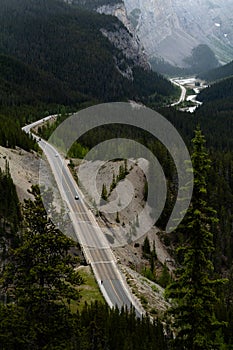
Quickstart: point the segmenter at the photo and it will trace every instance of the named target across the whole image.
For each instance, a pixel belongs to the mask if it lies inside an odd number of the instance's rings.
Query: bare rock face
[[[116,4],[108,5],[110,4],[100,6],[97,8],[97,12],[101,14],[111,15],[117,17],[125,26],[129,31],[133,31],[131,30],[133,29],[129,20],[127,14],[126,8],[123,2],[117,2]]]
[[[161,57],[170,63],[181,66],[185,66],[183,59],[191,54],[192,49],[200,44],[206,44],[212,49],[219,61],[224,63],[233,59],[233,28],[232,24],[233,18],[233,0],[166,0],[124,0],[128,16],[149,57]]]
[[[121,74],[129,79],[133,79],[133,72],[132,70],[134,66],[139,66],[148,71],[150,68],[148,61],[143,48],[137,35],[127,15],[126,7],[122,1],[118,3],[109,5],[103,5],[97,8],[97,12],[101,14],[111,15],[116,17],[122,22],[124,26],[116,26],[114,31],[109,31],[105,29],[101,30],[102,34],[107,37],[112,44],[123,53],[126,58],[132,62],[126,66],[124,64],[124,59],[120,59],[115,57],[117,67]]]
[[[133,79],[133,67],[140,67],[146,70],[150,70],[150,65],[144,49],[132,24],[128,17],[126,8],[123,0],[63,0],[70,4],[75,4],[83,7],[88,10],[94,11],[103,14],[113,16],[118,18],[120,22],[115,24],[111,30],[104,28],[101,29],[101,33],[118,49],[121,54],[116,54],[114,57],[117,69],[123,76],[131,80]]]
[[[141,57],[134,62],[146,68],[147,64],[147,58],[161,58],[175,66],[186,67],[187,65],[184,59],[192,55],[192,50],[202,44],[208,45],[221,63],[227,63],[233,59],[233,0],[116,0],[63,0],[69,3],[75,3],[100,13],[117,17],[124,25],[132,39],[125,41],[126,33],[122,38],[120,48],[127,42],[128,47],[127,54],[132,51],[134,59],[139,56]],[[116,39],[117,33],[107,33],[104,29],[103,34],[118,47],[119,43]]]

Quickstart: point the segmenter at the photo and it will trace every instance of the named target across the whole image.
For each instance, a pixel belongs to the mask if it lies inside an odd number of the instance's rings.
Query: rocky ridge
[[[146,70],[150,68],[148,61],[143,48],[137,35],[128,17],[125,5],[121,2],[113,5],[104,5],[97,8],[97,12],[101,14],[111,15],[116,17],[125,25],[121,29],[120,26],[114,31],[108,31],[105,29],[101,30],[102,34],[107,37],[112,44],[118,49],[122,51],[123,55],[128,59],[132,60],[133,64],[129,65],[123,69],[123,61],[115,58],[116,62],[116,66],[123,76],[125,76],[131,80],[133,76],[132,69],[135,66],[139,66]]]
[[[134,25],[135,30],[147,52],[150,57],[161,57],[171,64],[181,66],[185,66],[183,59],[190,56],[192,49],[196,47],[200,44],[206,44],[211,48],[220,62],[225,63],[230,61],[233,57],[233,31],[232,27],[233,15],[233,2],[230,0],[223,1],[219,0],[207,0],[197,1],[189,0],[185,1],[177,0],[124,0],[128,15]]]
[[[77,4],[86,8],[89,10],[93,10],[100,14],[104,14],[118,18],[120,22],[116,24],[114,30],[108,30],[105,28],[101,28],[101,33],[122,53],[121,57],[117,56],[114,57],[118,71],[125,77],[131,80],[133,79],[133,67],[140,67],[146,70],[150,70],[150,65],[144,49],[138,36],[131,22],[128,17],[126,8],[124,2],[119,0],[115,1],[108,1],[110,0],[92,2],[92,7],[88,1],[82,0],[69,0],[68,3],[71,4]]]
[[[122,30],[113,32],[101,31],[116,47],[123,51],[126,57],[131,57],[134,63],[132,64],[148,68],[147,58],[160,58],[175,66],[183,67],[187,67],[186,58],[191,56],[192,50],[202,44],[207,44],[216,56],[220,63],[227,63],[233,59],[233,4],[232,0],[211,0],[189,0],[185,1],[177,0],[99,0],[92,1],[88,0],[66,0],[66,2],[77,4],[100,13],[117,17],[124,25],[126,32]],[[122,74],[130,77],[131,66],[129,70],[122,71],[118,62],[117,65]]]

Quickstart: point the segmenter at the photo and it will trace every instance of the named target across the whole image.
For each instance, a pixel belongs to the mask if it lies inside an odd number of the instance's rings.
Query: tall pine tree
[[[184,224],[180,227],[180,231],[185,231],[185,235],[187,239],[185,246],[180,248],[183,252],[184,257],[181,268],[177,270],[176,281],[171,284],[167,289],[167,296],[172,299],[172,307],[170,310],[173,326],[175,338],[172,345],[174,349],[200,350],[219,349],[216,338],[216,332],[220,324],[218,323],[214,314],[214,310],[217,300],[215,289],[217,285],[223,283],[223,280],[213,280],[213,265],[211,261],[211,255],[214,249],[213,244],[213,235],[210,230],[217,222],[216,213],[208,204],[207,183],[208,171],[210,167],[210,161],[205,146],[205,139],[199,127],[197,128],[194,139],[192,141],[193,146],[192,161],[194,176],[194,186],[192,202],[185,219]]]
[[[78,302],[80,298],[79,287],[83,282],[82,277],[74,269],[78,262],[76,257],[71,254],[71,250],[75,248],[75,243],[60,232],[54,225],[48,217],[41,198],[40,191],[38,186],[32,186],[31,194],[34,195],[35,200],[26,199],[23,208],[23,227],[20,236],[20,241],[19,245],[8,250],[8,255],[6,259],[6,263],[0,271],[0,294],[8,296],[5,301],[13,313],[15,310],[18,318],[18,312],[13,306],[12,302],[21,309],[25,314],[25,321],[28,333],[33,332],[34,343],[27,349],[55,349],[51,344],[67,339],[71,339],[72,334],[68,325],[72,317],[69,305],[72,300]],[[35,344],[39,344],[37,348]]]

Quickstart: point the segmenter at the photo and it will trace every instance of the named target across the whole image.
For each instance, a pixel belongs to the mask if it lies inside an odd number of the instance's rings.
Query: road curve
[[[71,220],[78,240],[81,246],[86,259],[91,266],[100,289],[106,301],[110,307],[118,307],[120,310],[123,306],[129,308],[134,307],[137,318],[141,317],[144,311],[131,292],[127,284],[118,267],[115,257],[105,236],[98,225],[92,212],[85,205],[82,194],[75,181],[64,159],[52,145],[34,135],[37,140],[39,145],[43,151],[49,163],[53,173],[63,200],[65,201],[69,209],[69,216]],[[30,133],[32,128],[55,116],[49,116],[22,128],[25,132]],[[77,194],[79,199],[74,199]]]
[[[186,88],[182,85],[177,82],[176,79],[170,79],[170,80],[174,85],[179,86],[181,90],[181,94],[179,99],[178,101],[171,104],[171,106],[173,106],[178,105],[184,101],[185,101],[186,93]]]

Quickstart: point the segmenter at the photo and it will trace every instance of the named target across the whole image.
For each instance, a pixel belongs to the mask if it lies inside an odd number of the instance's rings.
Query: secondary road
[[[37,140],[49,163],[54,176],[62,198],[67,204],[69,211],[69,216],[71,220],[78,240],[81,246],[86,259],[91,266],[102,293],[106,301],[111,308],[116,306],[120,309],[124,306],[128,308],[134,306],[137,317],[141,317],[143,310],[130,291],[127,284],[118,267],[115,257],[105,236],[98,225],[92,212],[86,206],[81,193],[64,159],[52,145],[42,139],[40,139],[35,135],[33,135]],[[28,133],[32,128],[53,117],[52,115],[24,127],[23,130]]]

